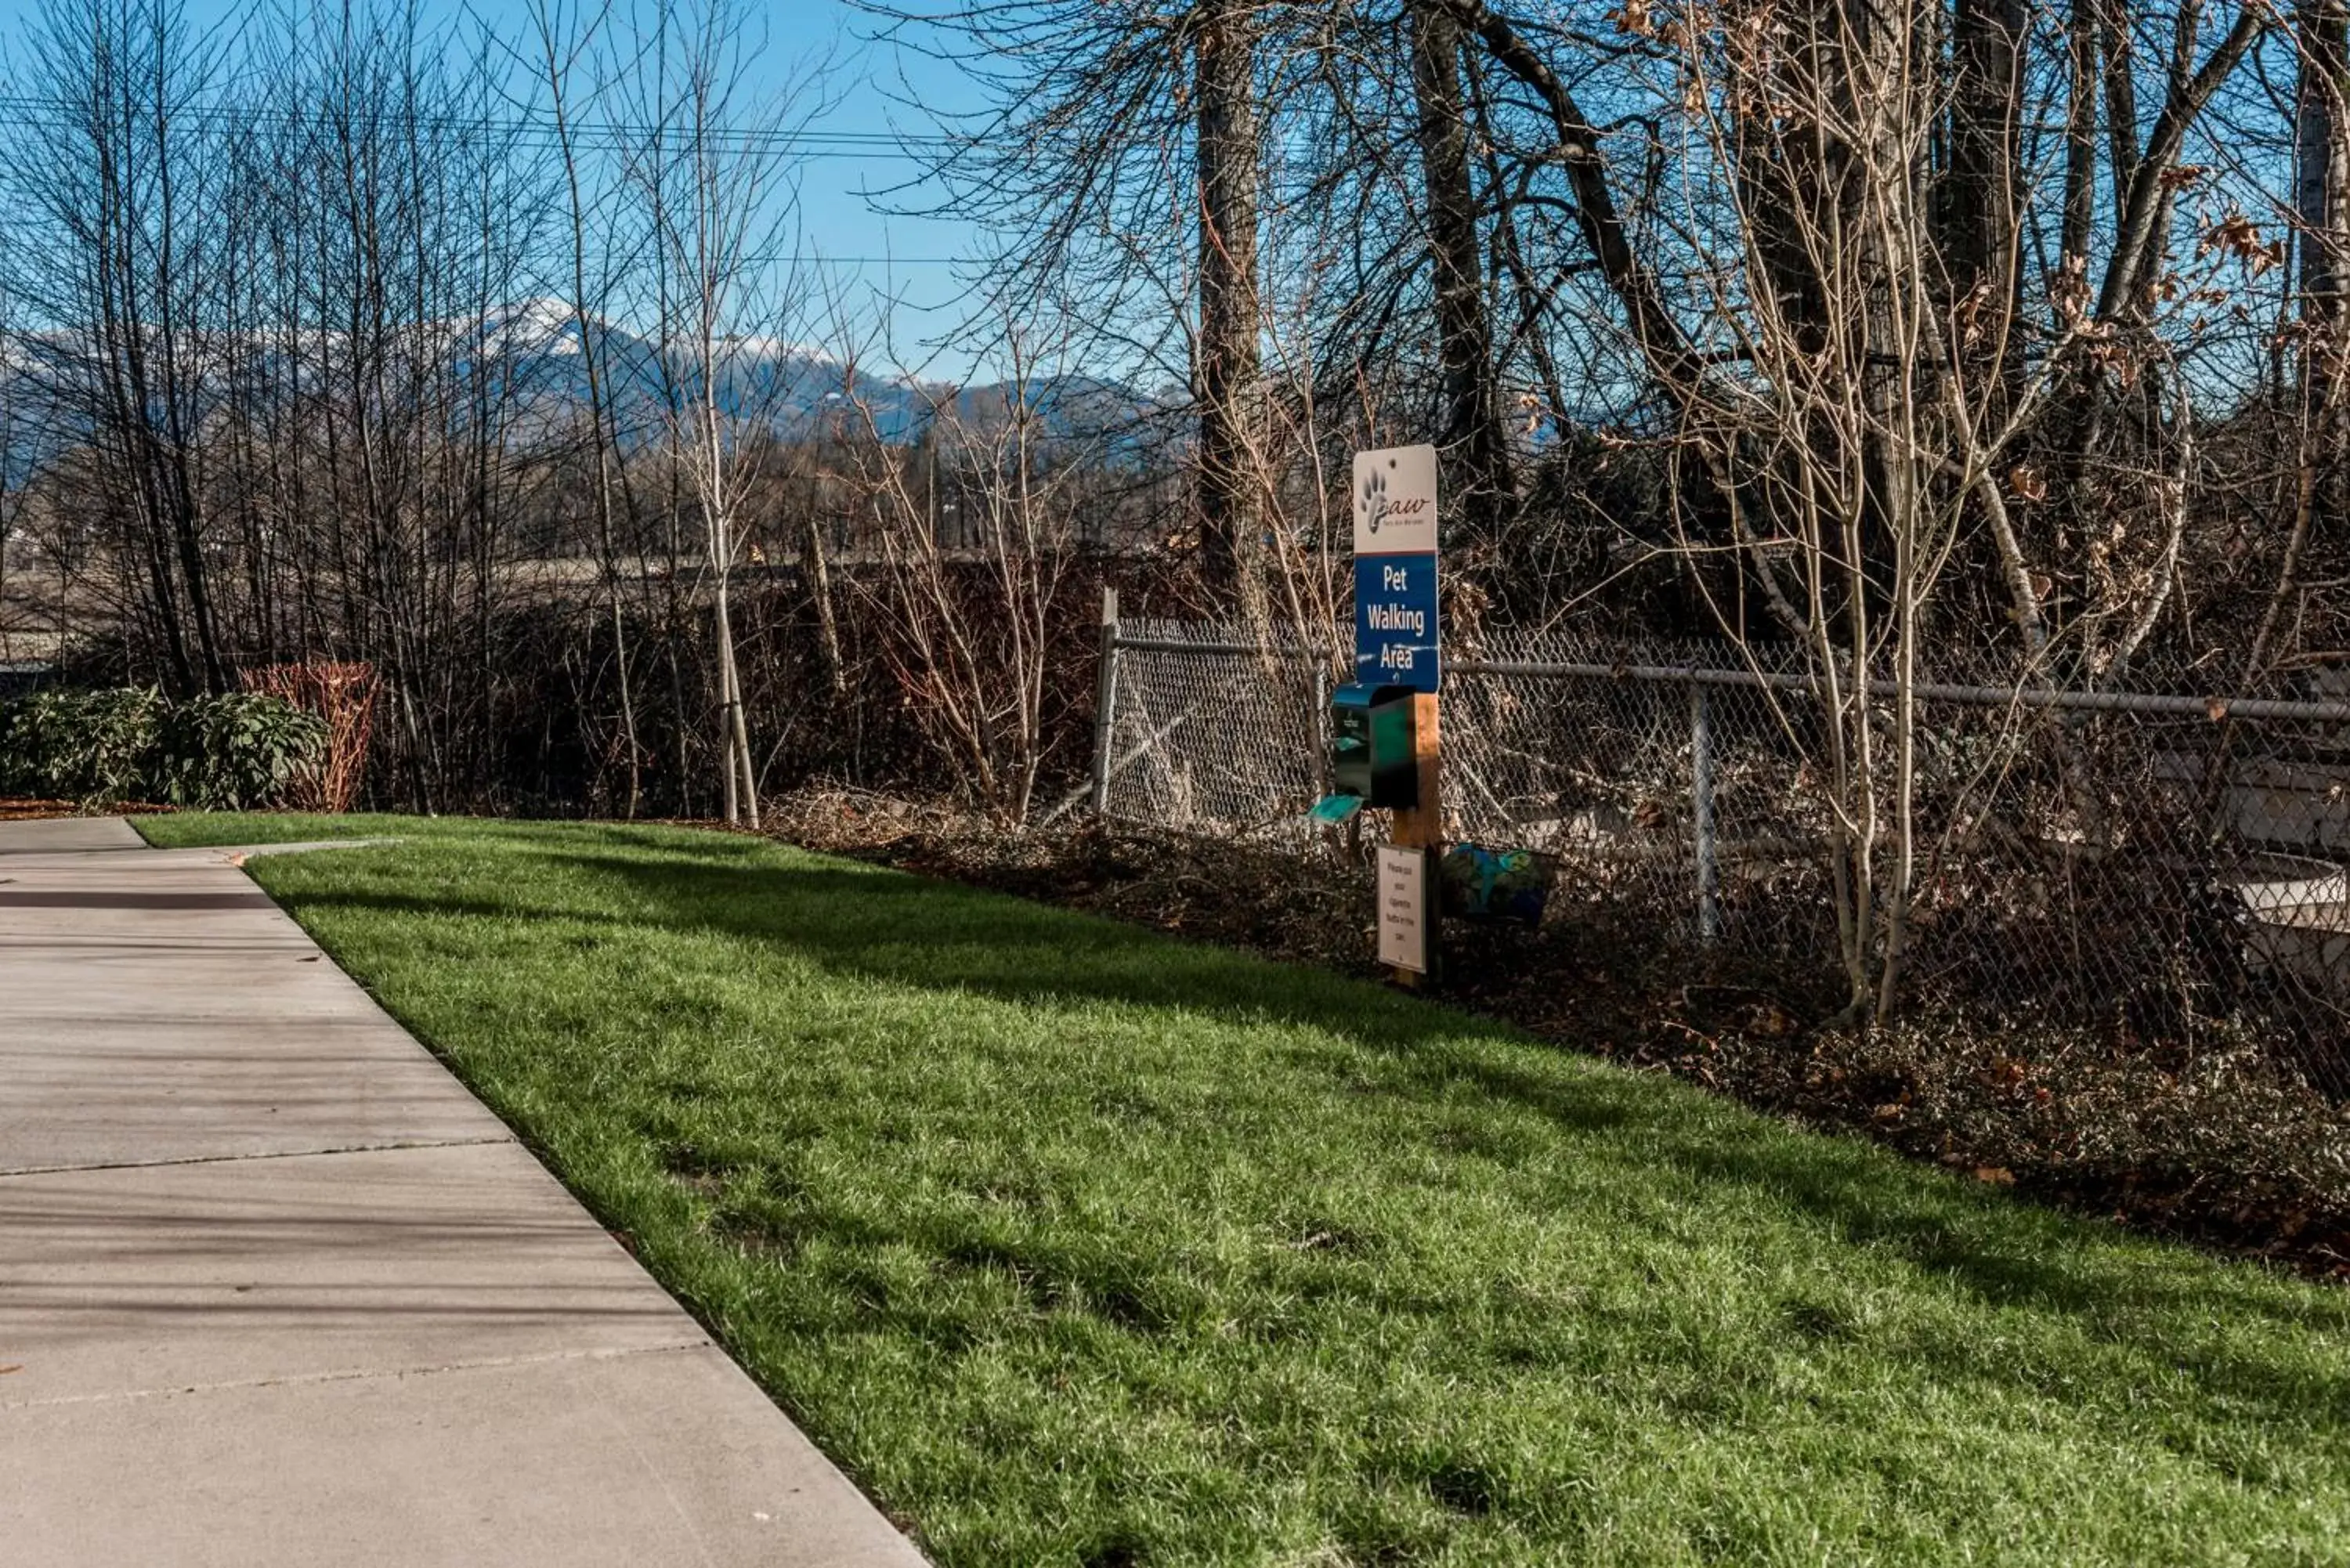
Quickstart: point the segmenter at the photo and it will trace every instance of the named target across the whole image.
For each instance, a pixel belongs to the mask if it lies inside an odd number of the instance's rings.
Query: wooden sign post
[[[1437,857],[1442,839],[1440,753],[1440,625],[1438,607],[1437,452],[1431,445],[1358,452],[1354,460],[1356,590],[1356,681],[1366,686],[1405,686],[1413,690],[1413,742],[1418,768],[1417,804],[1394,813],[1391,846],[1380,853],[1380,953],[1401,983],[1416,986],[1435,966]],[[1407,877],[1388,862],[1392,850],[1414,851],[1422,860],[1417,877]],[[1416,912],[1386,907],[1409,896],[1419,901]],[[1419,944],[1416,962],[1403,934],[1409,929]]]

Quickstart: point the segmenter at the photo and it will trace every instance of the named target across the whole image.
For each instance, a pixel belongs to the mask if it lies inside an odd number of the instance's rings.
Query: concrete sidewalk
[[[920,1564],[920,1557],[484,1108],[351,982],[219,851],[152,851],[120,821],[0,824],[0,1562],[30,1568],[184,1564]]]

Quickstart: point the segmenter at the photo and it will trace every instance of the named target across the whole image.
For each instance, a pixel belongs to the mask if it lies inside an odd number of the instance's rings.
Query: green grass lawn
[[[398,846],[255,860],[259,881],[533,1144],[827,1450],[944,1564],[2202,1563],[2350,1562],[2350,1297],[2043,1211],[1857,1143],[1803,1134],[1665,1079],[1620,1072],[1395,993],[1025,903],[736,837],[658,828],[182,815],[140,824],[165,845],[403,833]]]

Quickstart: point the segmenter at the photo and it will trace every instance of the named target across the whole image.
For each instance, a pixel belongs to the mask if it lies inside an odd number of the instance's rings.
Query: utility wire
[[[462,117],[411,114],[375,104],[325,104],[314,112],[229,103],[165,108],[166,128],[176,124],[207,131],[312,130],[330,133],[343,125],[393,125],[402,129],[457,134],[553,151],[567,143],[577,151],[641,151],[658,142],[681,150],[693,144],[729,151],[787,153],[800,158],[916,159],[959,146],[954,137],[775,127],[703,128],[696,130],[610,119],[570,119],[559,127],[551,115]],[[0,126],[65,129],[87,121],[98,105],[85,101],[0,93]]]

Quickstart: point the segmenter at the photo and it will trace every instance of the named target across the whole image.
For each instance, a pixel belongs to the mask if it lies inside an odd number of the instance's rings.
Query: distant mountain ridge
[[[677,408],[692,396],[691,352],[672,351],[666,364],[657,341],[552,296],[536,296],[498,307],[476,318],[440,321],[394,335],[387,352],[430,354],[464,380],[480,371],[502,389],[509,443],[526,449],[576,431],[589,402],[588,347],[627,446],[663,440]],[[790,440],[815,437],[835,420],[844,433],[862,433],[868,420],[883,441],[908,445],[919,441],[942,407],[962,422],[983,426],[998,421],[1016,389],[1000,381],[970,386],[870,373],[811,345],[762,337],[729,337],[715,343],[717,407],[723,420]],[[0,347],[0,400],[5,400],[7,456],[14,473],[46,461],[88,432],[88,423],[68,394],[86,353],[77,333],[12,333]],[[1172,404],[1104,379],[1067,374],[1034,382],[1024,389],[1056,439],[1106,441],[1113,451],[1132,452],[1144,425]],[[255,332],[235,339],[248,366],[255,356],[295,361],[286,378],[308,376],[345,357],[346,335],[320,331],[295,342]]]

